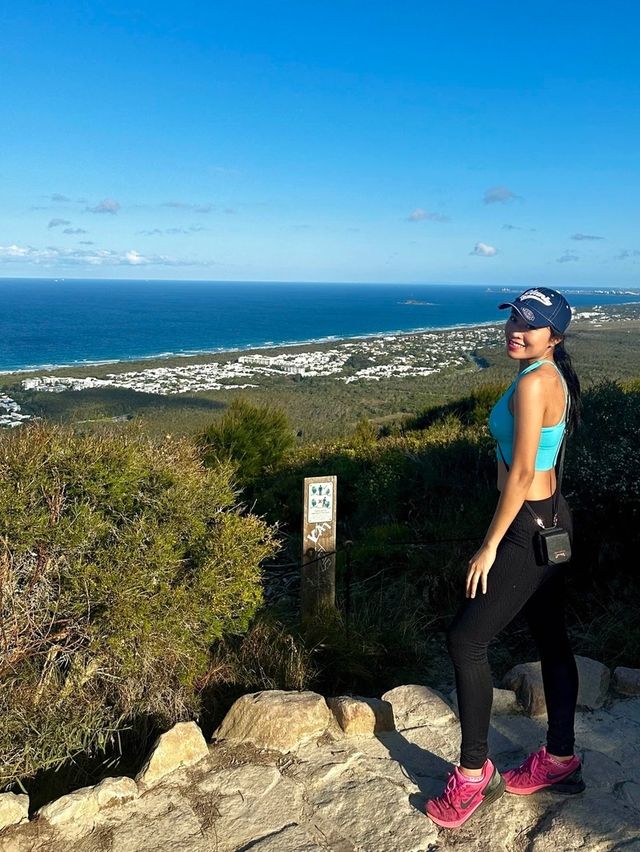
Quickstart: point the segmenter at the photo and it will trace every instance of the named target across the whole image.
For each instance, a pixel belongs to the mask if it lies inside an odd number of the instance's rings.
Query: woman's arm
[[[512,461],[493,518],[480,548],[470,560],[466,580],[466,597],[474,598],[479,583],[484,594],[487,588],[487,575],[495,560],[497,547],[522,506],[535,474],[535,460],[539,444],[545,409],[545,395],[546,383],[543,376],[534,371],[525,376],[518,382],[513,397],[514,437]]]

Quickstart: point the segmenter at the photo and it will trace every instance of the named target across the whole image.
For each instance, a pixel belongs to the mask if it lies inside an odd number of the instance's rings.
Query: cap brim
[[[538,313],[535,309],[528,308],[535,316],[534,321],[524,315],[518,305],[514,303],[503,303],[498,306],[501,309],[512,308],[531,328],[540,328],[550,326],[551,324],[547,318],[540,315]]]

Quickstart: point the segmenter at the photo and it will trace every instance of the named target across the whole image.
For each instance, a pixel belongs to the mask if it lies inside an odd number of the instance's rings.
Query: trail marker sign
[[[301,602],[303,621],[317,617],[323,610],[335,608],[335,568],[337,476],[317,476],[304,479],[304,505],[302,539],[302,557]]]

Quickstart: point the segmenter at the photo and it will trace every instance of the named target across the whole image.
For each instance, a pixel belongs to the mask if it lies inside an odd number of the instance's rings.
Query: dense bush
[[[426,411],[404,426],[403,434],[377,438],[361,423],[350,440],[299,447],[284,466],[255,482],[253,496],[259,510],[280,521],[289,537],[288,559],[296,558],[300,550],[301,486],[303,476],[335,473],[338,478],[338,548],[348,539],[352,540],[350,581],[354,590],[381,575],[374,601],[353,594],[353,619],[366,612],[373,636],[375,619],[399,620],[393,589],[400,580],[407,582],[419,606],[413,611],[413,625],[428,624],[439,631],[459,602],[465,565],[487,527],[497,500],[495,450],[486,426],[488,411],[502,389],[492,384],[457,402]],[[640,665],[640,649],[638,629],[630,630],[628,599],[640,592],[635,566],[640,543],[640,385],[603,382],[584,393],[583,427],[569,440],[563,489],[575,514],[575,555],[571,569],[571,608],[577,648],[593,653],[600,639],[599,657],[613,663]],[[339,554],[338,567],[344,566],[344,554]],[[584,627],[598,623],[598,631]],[[388,646],[382,656],[391,659]]]
[[[636,568],[638,550],[640,546],[640,426],[640,388],[637,383],[624,387],[616,382],[606,381],[592,387],[584,394],[583,425],[570,441],[567,456],[566,485],[563,489],[573,510],[576,530],[576,556],[574,563],[579,572],[576,579],[585,589],[592,590],[608,603],[610,611],[615,610],[616,596],[626,600],[640,591],[640,582]],[[636,654],[636,664],[640,664],[640,647]]]
[[[210,646],[223,636],[244,632],[262,599],[259,563],[276,550],[271,530],[263,521],[236,508],[229,463],[204,470],[194,447],[183,440],[154,445],[132,434],[115,437],[78,436],[58,428],[35,426],[0,435],[0,787],[47,766],[57,765],[75,753],[104,746],[111,734],[143,717],[161,726],[198,714],[201,687],[210,669]]]
[[[279,463],[295,442],[294,433],[286,415],[281,409],[270,405],[257,406],[238,398],[232,402],[226,412],[200,435],[199,440],[206,465],[215,465],[222,461],[230,460],[235,464],[237,478],[244,484],[250,482],[269,468]]]

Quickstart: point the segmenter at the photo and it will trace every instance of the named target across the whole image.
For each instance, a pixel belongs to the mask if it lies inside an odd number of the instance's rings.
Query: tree
[[[295,443],[294,433],[286,415],[281,409],[271,405],[257,406],[239,398],[234,400],[221,418],[210,425],[199,438],[205,464],[211,466],[223,461],[231,460],[236,466],[236,475],[241,484],[249,483],[268,469],[277,466]]]

